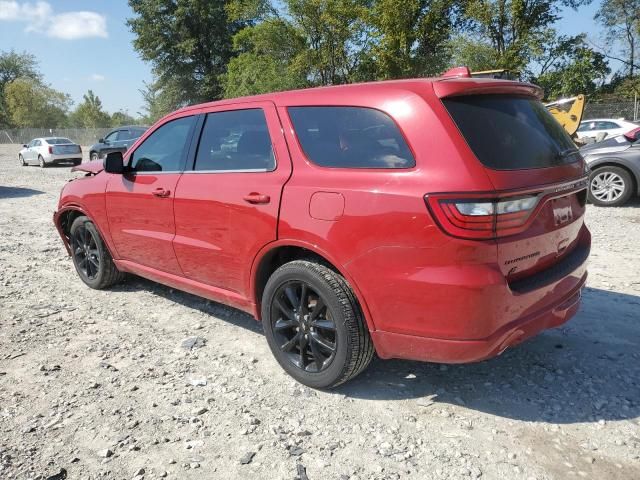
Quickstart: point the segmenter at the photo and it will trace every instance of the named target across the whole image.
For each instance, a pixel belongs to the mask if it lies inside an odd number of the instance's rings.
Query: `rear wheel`
[[[93,161],[98,160],[98,153],[96,152],[91,152],[90,155],[90,160]]]
[[[70,230],[70,243],[74,265],[81,280],[90,287],[96,289],[106,288],[122,280],[124,276],[116,267],[109,252],[99,234],[94,224],[85,216],[79,216],[74,221]]]
[[[19,162],[21,166],[26,166],[27,164],[24,159],[22,155],[20,153],[19,158]]]
[[[42,168],[46,168],[48,164],[47,163],[41,155],[39,155],[38,158],[38,162],[40,167]]]
[[[332,270],[322,265],[307,261],[293,261],[282,266],[273,273],[267,283],[262,300],[262,323],[270,349],[283,369],[298,381],[313,388],[332,388],[353,378],[365,369],[373,357],[374,347],[355,296],[344,278]]]
[[[620,206],[627,202],[633,194],[633,181],[629,172],[622,168],[614,166],[606,166],[597,169],[592,172],[589,182],[589,199],[593,204],[603,206]]]

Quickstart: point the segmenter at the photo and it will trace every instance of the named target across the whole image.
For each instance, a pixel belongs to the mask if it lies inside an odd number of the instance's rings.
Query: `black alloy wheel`
[[[97,240],[94,236],[93,232],[88,229],[84,223],[76,228],[71,239],[74,261],[80,273],[89,280],[95,280],[100,270],[100,256],[97,244]]]
[[[295,366],[307,372],[317,373],[327,369],[335,357],[337,345],[335,318],[322,297],[309,285],[303,281],[291,281],[284,284],[276,291],[272,305],[271,320],[275,338],[280,350],[285,353],[289,361]]]

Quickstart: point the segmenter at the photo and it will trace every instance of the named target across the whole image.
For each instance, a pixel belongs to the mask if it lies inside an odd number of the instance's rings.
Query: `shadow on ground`
[[[36,195],[43,194],[44,192],[28,188],[0,186],[0,199],[9,198],[13,198],[28,197]]]
[[[375,359],[362,375],[333,391],[347,397],[370,400],[418,401],[418,408],[439,408],[446,404],[458,404],[470,409],[517,420],[557,423],[595,422],[599,420],[633,419],[640,417],[640,355],[637,348],[640,337],[640,297],[587,287],[584,292],[583,303],[579,314],[563,327],[545,332],[496,358],[475,364],[446,365],[396,360]],[[259,333],[263,330],[252,317],[238,310],[138,278],[133,278],[118,288],[123,291],[147,290],[188,307],[213,315],[234,325]],[[421,407],[425,402],[427,396],[434,404]]]

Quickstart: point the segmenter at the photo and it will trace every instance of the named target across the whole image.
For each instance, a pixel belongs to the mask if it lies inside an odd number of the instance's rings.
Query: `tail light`
[[[523,230],[528,219],[539,202],[540,196],[534,195],[500,198],[466,198],[454,195],[429,195],[425,197],[428,206],[435,218],[446,233],[456,237],[472,239],[491,239],[519,233]]]
[[[48,149],[49,154],[53,154],[53,147],[51,146],[49,146]]]

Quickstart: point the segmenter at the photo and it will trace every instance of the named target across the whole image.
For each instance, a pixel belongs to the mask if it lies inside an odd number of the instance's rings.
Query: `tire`
[[[38,157],[38,162],[40,167],[42,168],[46,168],[48,165],[44,159],[40,154]]]
[[[301,260],[287,263],[276,270],[268,280],[262,299],[262,322],[266,338],[273,355],[284,370],[299,382],[313,388],[333,388],[355,377],[367,367],[374,355],[374,347],[355,295],[344,278],[333,270],[314,262]]]
[[[98,160],[98,153],[96,152],[91,152],[90,155],[90,161],[94,161]]]
[[[124,274],[117,269],[107,248],[93,223],[85,216],[79,216],[73,221],[70,231],[70,244],[73,262],[80,279],[88,286],[94,289],[104,289],[124,279]]]
[[[631,174],[623,168],[614,166],[606,166],[596,169],[590,174],[588,196],[589,201],[595,205],[604,206],[619,206],[624,204],[632,197],[634,189],[634,183]]]
[[[24,159],[22,155],[19,155],[19,161],[21,166],[27,166],[27,164]]]

